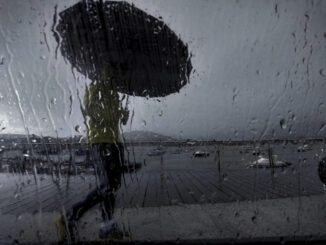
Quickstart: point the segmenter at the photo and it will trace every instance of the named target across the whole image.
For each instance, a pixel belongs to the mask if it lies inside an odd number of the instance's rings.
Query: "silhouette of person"
[[[120,98],[117,89],[116,81],[117,77],[114,76],[113,68],[108,66],[103,73],[99,81],[92,81],[90,85],[86,87],[84,98],[84,107],[81,108],[86,128],[87,141],[90,146],[91,160],[94,165],[97,179],[97,187],[87,195],[85,199],[75,204],[66,214],[66,224],[71,240],[76,240],[76,224],[83,215],[91,208],[100,203],[102,204],[102,216],[103,220],[102,227],[100,231],[99,238],[104,238],[108,236],[114,237],[119,240],[122,235],[118,230],[116,224],[113,220],[113,216],[115,204],[116,193],[121,184],[121,175],[123,170],[124,158],[124,148],[120,138],[120,130],[121,124],[125,125],[128,119],[129,113],[127,109],[123,108],[122,104],[124,97]]]
[[[91,146],[91,159],[96,167],[96,171],[98,178],[98,188],[90,193],[84,200],[76,204],[67,213],[65,224],[71,227],[80,219],[85,212],[98,203],[102,203],[104,220],[112,221],[116,190],[120,187],[122,167],[124,161],[123,146],[120,142],[120,126],[128,121],[128,111],[123,108],[119,93],[133,96],[148,97],[163,97],[180,91],[188,82],[192,67],[187,46],[182,41],[163,21],[152,16],[125,1],[83,0],[59,13],[60,20],[53,34],[60,46],[61,53],[77,71],[89,78],[92,82],[86,87],[83,112],[88,142]],[[54,23],[58,19],[54,18]]]

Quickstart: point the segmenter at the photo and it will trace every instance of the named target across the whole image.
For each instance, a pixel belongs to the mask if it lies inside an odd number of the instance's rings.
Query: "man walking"
[[[57,221],[57,225],[61,238],[66,239],[70,236],[70,240],[74,241],[76,237],[76,225],[84,213],[101,202],[102,208],[102,215],[103,221],[99,236],[100,239],[121,239],[123,234],[118,229],[116,224],[113,219],[116,193],[121,184],[121,175],[123,170],[124,158],[124,148],[120,138],[120,129],[121,124],[126,124],[128,117],[128,110],[122,107],[122,99],[120,100],[119,95],[116,89],[116,78],[111,67],[104,72],[102,81],[93,81],[86,89],[84,99],[84,107],[81,108],[84,118],[84,122],[86,127],[87,141],[91,148],[91,160],[94,164],[97,182],[97,188],[90,192],[84,200],[75,204],[67,213],[65,217],[61,215]]]

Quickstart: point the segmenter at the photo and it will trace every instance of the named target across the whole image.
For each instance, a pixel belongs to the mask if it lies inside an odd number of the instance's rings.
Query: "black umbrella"
[[[108,69],[115,71],[111,75],[117,78],[117,90],[122,93],[139,96],[160,97],[177,92],[187,83],[192,68],[188,48],[172,30],[160,20],[125,2],[103,1],[84,0],[59,13],[60,19],[57,30],[61,38],[61,53],[78,71],[94,81],[104,81],[109,78],[102,74]]]

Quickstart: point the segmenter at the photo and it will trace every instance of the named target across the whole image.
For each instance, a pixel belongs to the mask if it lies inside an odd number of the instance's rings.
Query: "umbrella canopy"
[[[118,92],[138,96],[161,97],[177,92],[187,83],[192,68],[188,48],[172,30],[160,20],[125,2],[103,1],[84,0],[63,11],[59,14],[60,20],[56,29],[60,35],[60,49],[62,54],[78,71],[94,81],[104,82],[114,77]]]

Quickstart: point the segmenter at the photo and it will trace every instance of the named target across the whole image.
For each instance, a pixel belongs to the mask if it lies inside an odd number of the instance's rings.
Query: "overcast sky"
[[[254,1],[178,0],[132,1],[135,6],[156,17],[162,17],[163,21],[187,44],[192,56],[191,60],[193,68],[189,83],[178,93],[159,99],[149,99],[137,97],[130,98],[129,110],[134,112],[133,123],[126,126],[123,130],[147,130],[179,138],[214,139],[254,139],[300,137],[317,137],[326,136],[326,32],[326,1],[283,1],[258,0]],[[57,130],[59,137],[83,133],[84,127],[78,97],[82,100],[85,86],[89,81],[64,61],[59,50],[56,59],[55,50],[57,46],[52,30],[56,4],[58,13],[78,1],[0,0],[0,133],[32,133],[53,136]]]

